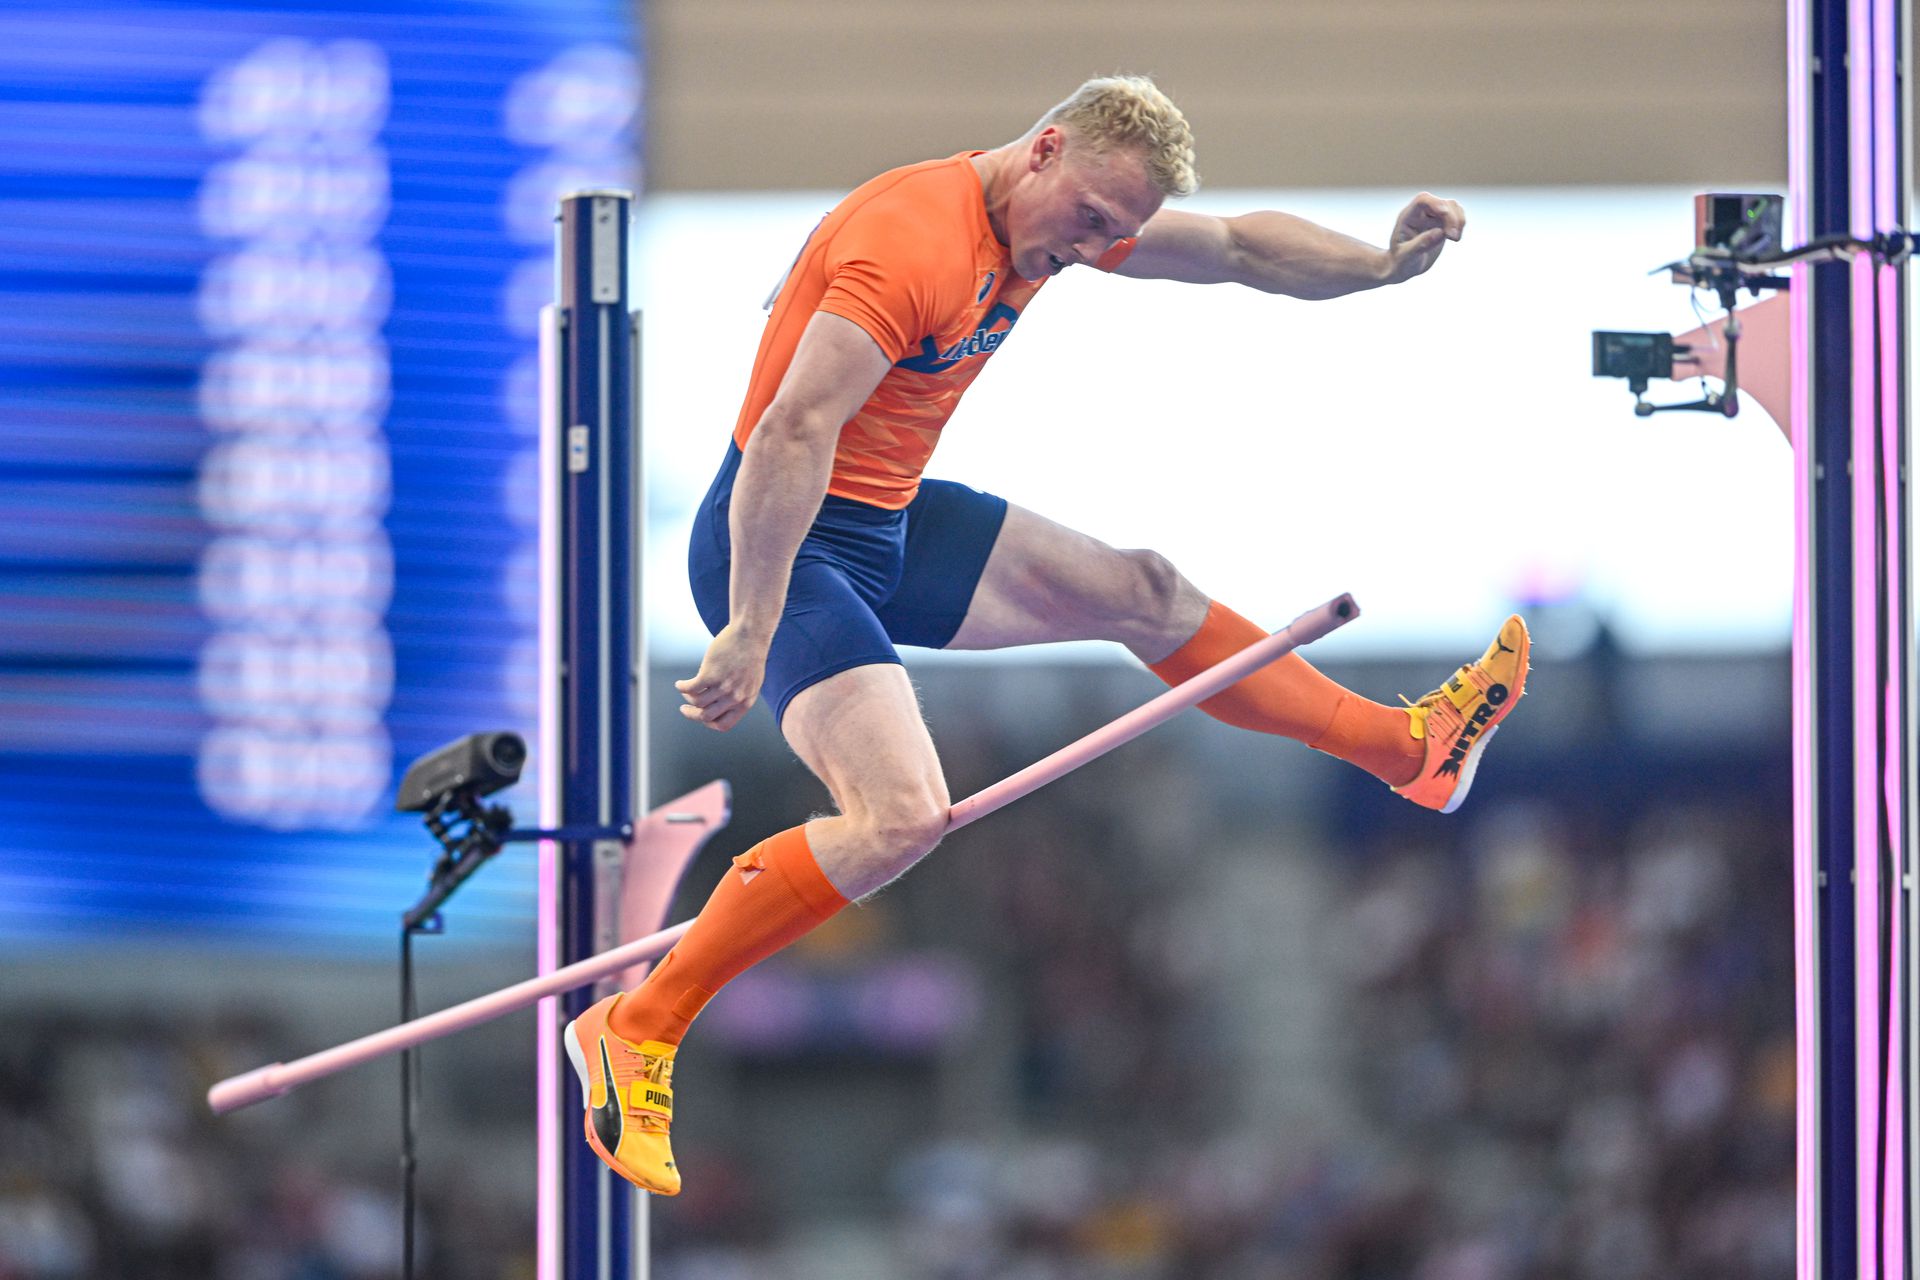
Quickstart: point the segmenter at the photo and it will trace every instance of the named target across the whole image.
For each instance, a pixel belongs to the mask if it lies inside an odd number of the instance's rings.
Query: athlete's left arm
[[[1385,250],[1290,214],[1268,210],[1224,218],[1165,208],[1146,223],[1132,252],[1113,269],[1119,275],[1200,283],[1239,283],[1264,291],[1308,299],[1325,299],[1410,279],[1431,268],[1448,240],[1460,240],[1466,219],[1458,203],[1422,192],[1400,212]]]

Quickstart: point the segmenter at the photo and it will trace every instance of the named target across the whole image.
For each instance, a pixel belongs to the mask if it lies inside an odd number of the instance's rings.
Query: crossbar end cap
[[[273,1063],[222,1081],[211,1087],[207,1095],[208,1104],[215,1114],[224,1114],[266,1099],[283,1095],[289,1090],[275,1078],[284,1068],[284,1064]]]

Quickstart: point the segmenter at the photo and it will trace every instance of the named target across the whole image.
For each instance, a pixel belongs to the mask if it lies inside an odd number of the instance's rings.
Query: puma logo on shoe
[[[603,1035],[599,1040],[602,1073],[605,1084],[605,1101],[590,1108],[590,1117],[598,1140],[609,1155],[617,1152],[624,1128],[623,1112],[614,1081],[613,1068],[605,1039]]]

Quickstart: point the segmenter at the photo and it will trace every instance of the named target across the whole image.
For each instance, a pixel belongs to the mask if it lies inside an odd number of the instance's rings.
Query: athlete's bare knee
[[[853,885],[840,885],[850,896],[861,896],[883,885],[929,854],[947,831],[947,793],[940,787],[901,787],[865,797],[844,809],[858,865],[848,873]]]
[[[855,820],[872,848],[896,872],[918,861],[938,843],[945,831],[949,808],[944,793],[930,788],[913,788],[878,797],[848,816]]]
[[[1168,558],[1154,550],[1136,549],[1121,552],[1130,564],[1136,580],[1134,595],[1134,617],[1158,621],[1172,615],[1186,596],[1195,590]]]
[[[1127,645],[1144,663],[1158,662],[1187,642],[1202,625],[1209,601],[1163,554],[1150,550],[1121,551],[1133,578],[1127,615],[1114,624],[1114,638]]]

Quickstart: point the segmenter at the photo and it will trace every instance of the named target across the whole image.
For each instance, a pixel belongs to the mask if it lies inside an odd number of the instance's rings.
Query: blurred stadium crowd
[[[1785,742],[1708,724],[1665,739],[1630,714],[1600,718],[1600,738],[1572,739],[1562,717],[1586,673],[1549,671],[1456,820],[1418,814],[1291,744],[1254,741],[1193,717],[965,833],[898,885],[728,989],[687,1044],[677,1142],[689,1190],[652,1213],[659,1280],[987,1280],[1472,1280],[1784,1277],[1792,1273],[1794,1081]],[[342,1086],[215,1120],[200,1097],[219,1075],[315,1049],[296,1009],[261,1001],[211,1016],[171,1016],[160,992],[147,1016],[107,1018],[12,989],[0,1044],[0,1279],[344,1280],[397,1275],[399,1230],[392,1071],[364,1070]],[[530,1022],[429,1057],[422,1176],[426,1276],[532,1277]],[[923,683],[957,795],[1014,768],[1147,690],[1137,671],[939,670]],[[690,752],[672,786],[727,758],[743,809],[687,882],[697,896],[741,843],[823,800],[770,735]],[[341,965],[340,981],[388,985],[390,972],[364,962]]]

